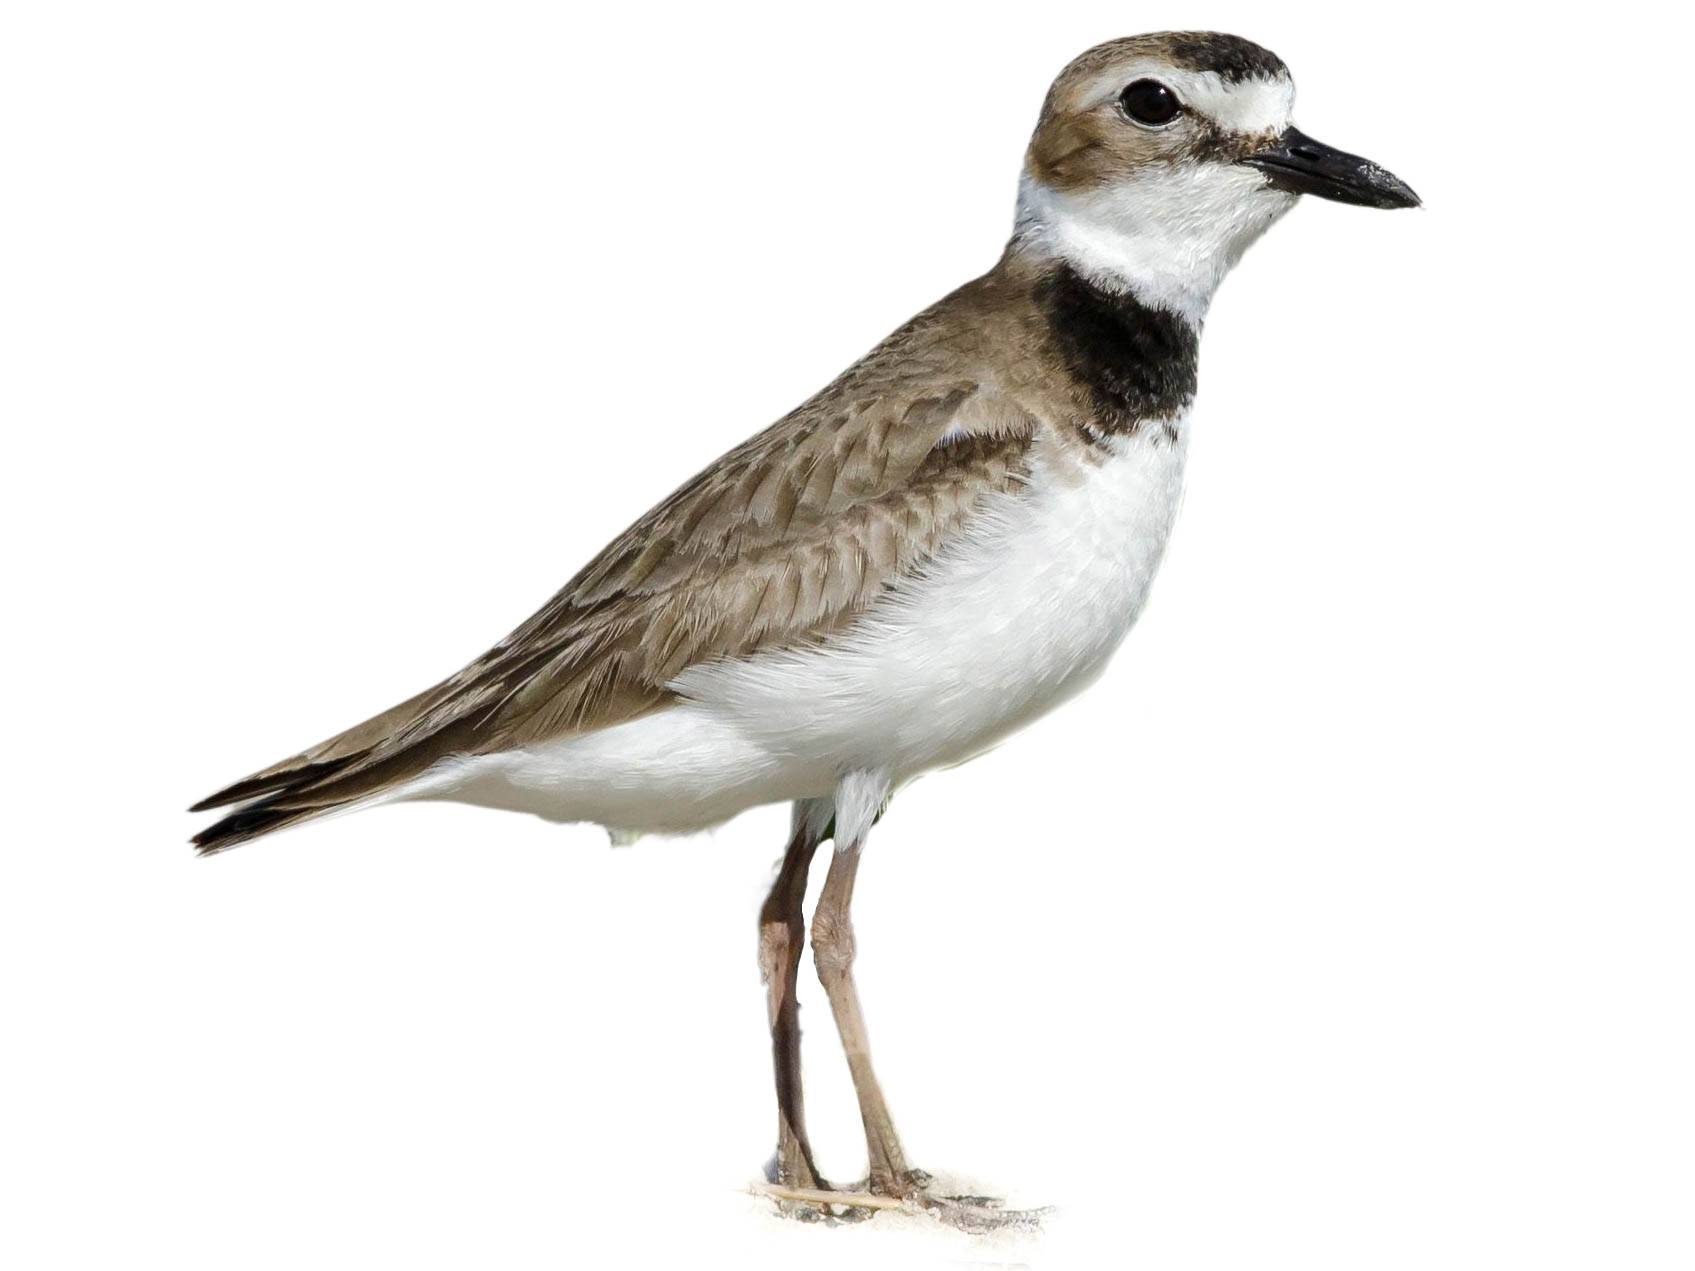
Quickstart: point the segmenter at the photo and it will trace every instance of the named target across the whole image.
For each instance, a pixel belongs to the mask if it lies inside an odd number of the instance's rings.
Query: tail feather
[[[327,780],[350,765],[367,758],[371,752],[416,718],[422,708],[440,694],[446,684],[435,686],[303,752],[243,778],[194,804],[188,811],[199,812],[240,803],[281,791]]]
[[[304,770],[293,781],[235,809],[192,837],[192,842],[202,856],[215,853],[298,823],[361,804],[397,789],[428,766],[435,756],[430,750],[412,749],[401,752],[372,767],[338,778]]]
[[[469,721],[458,721],[402,744],[386,755],[377,747],[328,762],[308,762],[273,776],[256,775],[196,805],[197,810],[229,802],[244,803],[191,838],[201,855],[212,854],[289,826],[372,801],[398,791],[468,739]]]
[[[233,812],[195,834],[191,841],[200,856],[211,855],[330,810],[326,808],[311,810],[280,809],[262,801]]]
[[[234,783],[195,803],[189,808],[190,812],[202,812],[233,804],[242,803],[308,782],[316,781],[329,776],[346,766],[351,760],[344,758],[330,761],[317,762],[303,761],[272,774],[258,774]]]

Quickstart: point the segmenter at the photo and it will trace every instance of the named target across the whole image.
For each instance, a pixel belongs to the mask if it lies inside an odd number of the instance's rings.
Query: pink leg
[[[821,1186],[805,1131],[800,1063],[800,1036],[796,988],[805,935],[803,904],[810,863],[821,839],[820,828],[810,825],[802,807],[797,805],[794,832],[776,878],[760,912],[759,959],[766,987],[778,1108],[778,1143],[774,1181],[793,1187],[814,1188]]]

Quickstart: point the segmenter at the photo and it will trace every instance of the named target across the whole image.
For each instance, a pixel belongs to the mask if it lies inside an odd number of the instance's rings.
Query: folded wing
[[[247,803],[194,838],[201,851],[217,851],[277,828],[391,791],[447,755],[485,753],[621,723],[671,702],[670,681],[693,665],[826,638],[861,614],[888,586],[918,569],[967,524],[986,496],[1019,485],[1036,424],[1018,405],[975,378],[958,376],[959,358],[922,356],[937,343],[921,315],[809,403],[713,463],[621,534],[530,619],[478,660],[433,688],[288,760],[245,778],[196,805],[194,810]]]

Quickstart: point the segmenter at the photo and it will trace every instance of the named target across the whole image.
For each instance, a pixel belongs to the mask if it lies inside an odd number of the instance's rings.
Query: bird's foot
[[[802,1186],[778,1182],[770,1182],[752,1189],[757,1194],[770,1198],[775,1204],[779,1215],[792,1220],[832,1224],[862,1221],[869,1217],[875,1208],[902,1208],[901,1202],[857,1190],[832,1188],[820,1179],[815,1186]]]
[[[825,1186],[809,1188],[773,1183],[758,1190],[777,1202],[780,1214],[813,1221],[854,1222],[868,1220],[878,1211],[891,1210],[926,1216],[963,1232],[978,1233],[1011,1229],[1037,1229],[1048,1209],[1007,1210],[997,1198],[967,1194],[942,1194],[934,1190],[932,1177],[922,1171],[911,1169],[898,1179],[871,1179],[849,1188],[836,1189]]]
[[[794,1159],[785,1162],[781,1153],[766,1164],[766,1186],[754,1190],[772,1198],[781,1216],[798,1221],[813,1222],[831,1221],[836,1217],[827,1198],[836,1194],[829,1184],[817,1176],[807,1159],[796,1154]]]
[[[807,1192],[817,1191],[819,1195],[827,1194],[826,1189],[799,1189],[791,1195],[786,1195],[774,1185],[769,1185],[766,1192],[773,1197],[779,1216],[801,1222],[829,1222],[838,1219],[828,1202],[810,1197]]]
[[[909,1170],[894,1187],[881,1189],[897,1192],[904,1208],[911,1212],[923,1213],[946,1225],[965,1232],[978,1233],[1011,1229],[1033,1230],[1039,1227],[1047,1209],[1009,1210],[999,1198],[965,1193],[944,1194],[936,1186],[931,1176],[921,1170]]]

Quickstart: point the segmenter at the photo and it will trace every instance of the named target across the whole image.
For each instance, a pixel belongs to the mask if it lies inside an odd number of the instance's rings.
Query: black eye
[[[1141,79],[1130,84],[1122,93],[1119,100],[1122,108],[1131,119],[1146,126],[1155,127],[1169,123],[1181,112],[1182,107],[1175,94],[1164,84],[1152,79]]]

